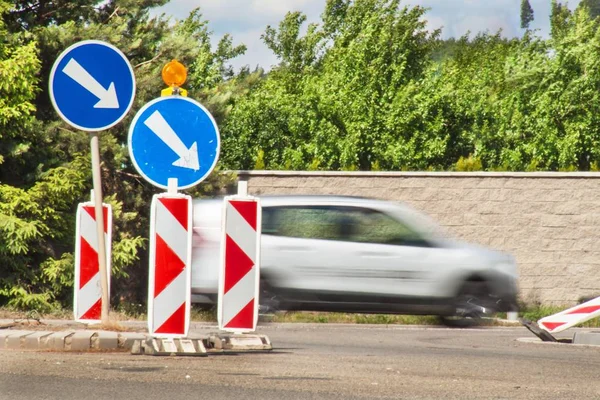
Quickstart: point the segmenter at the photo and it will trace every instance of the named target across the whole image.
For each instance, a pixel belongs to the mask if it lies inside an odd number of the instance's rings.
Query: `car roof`
[[[401,202],[381,200],[373,198],[353,196],[325,195],[260,195],[256,196],[260,199],[262,207],[303,205],[345,205],[357,207],[362,206],[382,210],[394,209],[394,210],[406,213],[413,213],[417,211],[409,206]],[[200,206],[203,204],[209,207],[215,207],[217,203],[222,203],[223,197],[217,198],[206,198],[194,199],[195,205]]]
[[[271,206],[276,205],[316,203],[341,203],[364,204],[371,204],[375,203],[384,204],[390,204],[390,202],[365,197],[351,196],[327,195],[260,195],[255,197],[260,198],[262,206],[263,205]],[[223,201],[223,197],[217,198],[204,198],[194,199],[194,202],[203,202],[212,201],[219,202]]]

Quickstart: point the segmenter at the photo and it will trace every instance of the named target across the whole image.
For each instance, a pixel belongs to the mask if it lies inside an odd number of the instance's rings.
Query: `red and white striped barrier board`
[[[148,313],[149,333],[155,336],[169,338],[186,337],[189,329],[191,286],[190,282],[191,276],[192,211],[192,200],[190,196],[179,194],[169,194],[165,193],[154,195],[151,206],[149,280]]]
[[[221,245],[221,266],[219,280],[218,313],[219,329],[236,333],[250,332],[255,330],[258,318],[258,304],[260,252],[261,218],[261,208],[259,199],[247,196],[229,196],[224,199],[223,218],[223,239]]]
[[[538,322],[539,327],[551,333],[557,333],[594,318],[600,316],[600,297],[594,299],[578,305],[553,315],[542,318]]]
[[[90,202],[78,204],[76,216],[75,276],[74,293],[74,319],[79,322],[90,323],[100,322],[102,305],[102,290],[99,270],[98,249],[98,239],[94,204]],[[111,243],[112,221],[112,210],[110,205],[103,203],[103,208],[106,255],[107,283],[110,289],[111,263]]]

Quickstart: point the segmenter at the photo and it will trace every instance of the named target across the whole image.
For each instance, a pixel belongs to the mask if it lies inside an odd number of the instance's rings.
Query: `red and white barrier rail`
[[[148,306],[148,321],[150,334],[158,337],[173,338],[186,337],[189,329],[191,292],[191,253],[192,231],[192,199],[188,195],[163,193],[154,195],[151,206],[150,237],[149,285]]]
[[[79,322],[90,323],[97,323],[101,321],[102,299],[102,290],[99,270],[98,249],[98,240],[94,202],[85,202],[78,205],[76,216],[75,276],[74,293],[74,319]],[[105,240],[108,288],[110,288],[111,264],[112,209],[110,205],[103,203],[103,219]]]
[[[255,330],[258,319],[260,263],[261,208],[259,199],[248,196],[229,196],[224,199],[223,216],[223,236],[221,244],[221,266],[219,280],[218,307],[218,317],[219,329],[235,333],[251,332]]]
[[[600,297],[596,298],[573,307],[553,315],[542,318],[538,322],[538,326],[550,333],[557,333],[579,324],[600,316]]]

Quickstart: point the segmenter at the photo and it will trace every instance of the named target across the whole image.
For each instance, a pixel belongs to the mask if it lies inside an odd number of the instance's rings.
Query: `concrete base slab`
[[[591,332],[575,332],[573,337],[572,344],[591,345],[595,345],[600,346],[600,331],[593,331]]]
[[[75,333],[75,331],[61,331],[55,332],[48,336],[43,348],[53,350],[58,350],[62,351],[67,349],[66,344],[66,339]]]
[[[34,332],[32,331],[18,331],[18,332],[12,335],[7,336],[6,341],[6,348],[11,349],[20,349],[24,343],[26,337]]]
[[[138,349],[133,353],[133,347],[137,344],[138,348],[141,344],[141,342],[146,340],[147,335],[142,333],[132,332],[120,332],[118,335],[118,347],[123,349],[132,350],[132,354],[137,354]]]
[[[92,336],[96,333],[93,331],[88,331],[84,330],[82,331],[75,331],[74,334],[66,338],[65,345],[65,350],[78,351],[86,351],[91,348]]]
[[[91,344],[91,348],[104,350],[111,349],[119,349],[119,335],[117,332],[107,331],[102,331],[97,333],[92,337]]]
[[[140,341],[138,346],[137,340],[132,349],[132,354],[141,354],[157,356],[207,356],[207,351],[202,341],[203,340],[191,339],[168,339],[149,337],[144,341]]]
[[[44,347],[48,337],[54,332],[50,331],[36,331],[29,335],[25,339],[24,348],[32,350],[36,350]]]
[[[17,330],[4,330],[0,331],[0,349],[10,348],[8,346],[8,339],[11,337],[17,336],[24,335],[31,333],[33,331]]]
[[[256,351],[260,350],[265,351],[269,351],[273,349],[272,345],[269,339],[266,335],[261,335],[249,333],[238,334],[222,333],[217,333],[209,336],[205,343],[208,350],[212,350],[213,349],[219,351]]]

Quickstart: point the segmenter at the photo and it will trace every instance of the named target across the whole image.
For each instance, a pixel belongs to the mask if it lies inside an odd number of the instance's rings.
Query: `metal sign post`
[[[110,128],[123,119],[132,106],[135,95],[135,79],[132,67],[124,54],[111,44],[95,40],[87,40],[73,44],[59,55],[52,68],[49,81],[50,96],[53,106],[62,119],[74,128],[90,132],[91,151],[95,210],[98,234],[98,260],[102,291],[102,301],[101,322],[107,324],[109,307],[106,250],[105,246],[103,221],[99,142],[98,132]]]
[[[101,319],[102,323],[108,322],[109,306],[110,300],[108,294],[109,290],[108,286],[107,271],[106,252],[104,232],[104,222],[102,202],[102,194],[99,147],[99,138],[97,132],[90,133],[91,141],[92,174],[94,191],[94,204],[97,230],[98,250],[98,261],[102,296],[101,297]]]

